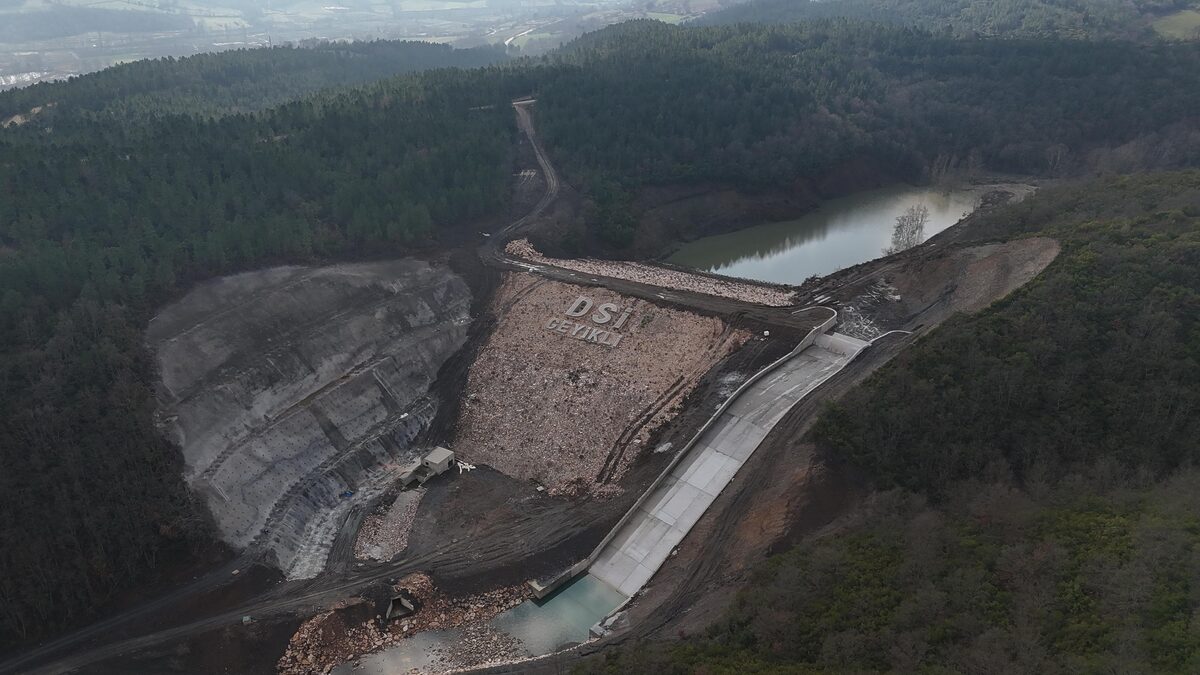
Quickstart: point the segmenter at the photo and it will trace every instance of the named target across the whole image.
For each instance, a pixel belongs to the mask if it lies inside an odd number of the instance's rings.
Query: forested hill
[[[44,123],[50,123],[55,113],[75,111],[125,118],[176,113],[209,116],[266,109],[321,89],[367,83],[400,74],[445,67],[478,67],[502,62],[507,58],[502,46],[456,49],[447,45],[409,41],[375,41],[236,50],[181,58],[168,58],[138,61],[57,82],[44,83],[0,93],[0,122],[39,107]]]
[[[539,72],[539,127],[568,174],[591,185],[600,207],[594,221],[612,243],[628,242],[632,225],[618,213],[633,190],[648,184],[711,182],[752,190],[808,188],[820,193],[824,182],[862,167],[899,179],[917,180],[948,172],[995,171],[1062,176],[1098,171],[1124,171],[1192,165],[1200,160],[1200,45],[1038,40],[959,39],[914,28],[833,20],[786,25],[746,25],[687,28],[646,21],[627,23],[585,36],[556,55],[556,67]]]
[[[1149,39],[1156,36],[1151,24],[1155,18],[1196,6],[1195,0],[828,0],[752,0],[702,17],[697,23],[707,25],[758,22],[780,23],[833,18],[847,18],[912,25],[937,30],[947,29],[959,35],[977,34],[986,36],[1029,37]]]
[[[204,519],[188,500],[179,450],[161,436],[153,423],[155,372],[141,333],[155,305],[203,277],[270,264],[408,253],[435,240],[442,228],[467,226],[482,215],[501,213],[507,200],[515,125],[509,101],[528,83],[515,82],[498,71],[439,70],[353,91],[295,102],[258,115],[233,115],[214,120],[175,115],[132,125],[75,117],[72,134],[46,133],[23,126],[0,133],[0,542],[0,649],[87,619],[102,603],[171,562],[186,558],[186,542],[205,539]]]

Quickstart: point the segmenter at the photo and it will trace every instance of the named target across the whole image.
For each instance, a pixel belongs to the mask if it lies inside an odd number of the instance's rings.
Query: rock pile
[[[451,668],[464,669],[498,664],[512,661],[527,656],[520,640],[494,629],[487,625],[473,625],[464,629],[460,640],[448,647],[438,650],[443,664]]]
[[[373,513],[365,518],[355,543],[355,556],[360,559],[368,559],[382,561],[390,561],[407,547],[408,537],[422,498],[425,491],[423,487],[402,491],[391,504],[380,512]]]
[[[277,666],[277,671],[282,675],[309,675],[317,673],[328,673],[340,663],[383,646],[385,640],[372,621],[367,620],[354,625],[348,625],[345,610],[359,605],[370,613],[365,600],[356,599],[342,603],[331,610],[320,614],[303,623],[291,639]]]
[[[526,238],[509,242],[504,249],[508,254],[534,262],[585,273],[675,289],[689,291],[771,306],[787,306],[795,303],[795,293],[785,289],[730,279],[717,278],[643,263],[586,259],[566,259],[548,258],[537,251]]]
[[[395,620],[380,629],[380,617],[372,615],[366,601],[358,598],[344,602],[306,621],[293,636],[276,667],[281,675],[309,675],[329,672],[338,665],[363,655],[389,646],[418,632],[466,627],[461,642],[440,651],[440,661],[449,668],[470,666],[512,659],[522,654],[519,642],[482,625],[502,612],[519,604],[530,596],[526,585],[499,588],[471,596],[449,597],[438,590],[429,575],[414,572],[396,582],[395,589],[406,588],[419,602],[419,610],[411,616]]]
[[[486,464],[512,477],[539,482],[555,494],[605,494],[650,441],[653,431],[676,415],[681,402],[710,368],[749,339],[749,332],[731,329],[724,321],[621,296],[611,291],[531,279],[530,275],[511,273],[497,292],[492,309],[501,319],[471,367],[454,445],[457,455],[474,464]],[[579,295],[631,310],[618,347],[587,343],[547,329],[547,322],[561,318]]]
[[[409,617],[393,621],[388,632],[401,637],[425,630],[438,630],[457,627],[490,619],[502,612],[519,604],[529,597],[529,588],[524,584],[508,587],[502,587],[474,595],[457,597],[449,597],[438,590],[429,576],[422,573],[413,573],[399,580],[394,587],[407,589],[420,603],[420,611]]]

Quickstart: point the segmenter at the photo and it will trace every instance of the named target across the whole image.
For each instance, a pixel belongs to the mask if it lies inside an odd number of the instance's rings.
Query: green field
[[[679,24],[686,18],[684,15],[658,12],[648,12],[646,17],[670,24]]]
[[[519,36],[513,39],[513,44],[519,47],[524,48],[530,41],[550,39],[554,37],[554,33],[544,32],[535,32]]]
[[[1200,38],[1200,11],[1188,9],[1161,18],[1153,22],[1153,28],[1162,36],[1174,39],[1195,39]]]

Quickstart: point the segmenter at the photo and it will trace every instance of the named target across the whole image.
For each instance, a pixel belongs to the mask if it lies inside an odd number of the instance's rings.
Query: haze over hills
[[[197,55],[183,59],[144,60],[114,67],[65,82],[46,82],[4,93],[0,121],[27,115],[36,108],[43,124],[59,110],[102,117],[132,118],[180,114],[215,116],[252,112],[270,108],[323,89],[349,87],[403,73],[436,68],[468,68],[502,62],[508,58],[502,46],[461,49],[423,42],[397,41],[378,41],[357,43],[324,43],[307,47],[260,48],[226,53]]]
[[[574,11],[568,6],[337,7],[347,26],[460,15],[470,49],[392,39],[256,49],[128,63],[64,81],[0,92],[0,541],[25,543],[0,548],[0,647],[18,657],[0,671],[58,662],[134,672],[242,667],[248,672],[331,668],[424,630],[456,630],[496,651],[454,655],[464,667],[533,653],[533,643],[495,648],[510,606],[602,547],[680,459],[747,385],[789,354],[834,369],[800,391],[717,489],[705,514],[603,639],[571,654],[585,672],[966,670],[985,662],[1033,672],[1118,671],[1192,672],[1200,661],[1193,517],[1200,364],[1200,42],[1162,38],[1154,23],[1187,10],[1187,3],[858,1],[803,3],[757,0],[682,26],[641,19],[590,32],[543,56],[521,57],[480,27],[502,15],[513,34]],[[686,240],[818,211],[832,199],[898,183],[977,189],[979,211],[925,245],[794,287],[730,281],[654,262]],[[134,10],[30,7],[8,3],[7,35],[53,39],[121,12],[144,33],[213,32],[218,10],[236,14],[246,32],[295,20],[306,8],[153,6]],[[393,482],[413,452],[467,438],[484,457],[414,494]],[[375,603],[410,571],[431,611],[378,632]],[[418,345],[421,331],[438,331],[438,350],[414,377],[371,345]],[[271,484],[271,503],[222,493],[221,471]],[[313,576],[299,581],[265,550],[287,517],[288,548]],[[392,269],[454,289],[453,315],[421,307],[434,293]],[[217,543],[245,512],[263,536],[228,548]],[[206,366],[185,388],[159,372],[194,358]],[[603,322],[573,310],[600,293],[613,312]],[[558,303],[587,330],[545,328]],[[509,391],[546,391],[546,400],[507,400]],[[208,409],[245,415],[205,426]],[[146,328],[169,305],[172,330]],[[624,334],[607,323],[628,307]],[[673,19],[716,8],[687,4]],[[694,336],[680,346],[658,329]],[[163,410],[189,410],[185,426]],[[336,25],[313,17],[304,31]]]
[[[48,2],[44,0],[7,0],[0,4],[0,89],[99,70],[110,65],[143,58],[190,55],[223,50],[326,41],[405,39],[446,43],[464,47],[499,45],[513,52],[541,53],[588,31],[631,18],[650,16],[680,22],[721,6],[721,0],[656,0],[636,3],[625,0],[610,0],[553,2],[546,0],[390,0],[386,2],[325,3],[300,0],[267,1],[259,0],[174,0],[143,2]]]
[[[1018,37],[1050,36],[1073,39],[1087,38],[1150,39],[1161,37],[1172,39],[1194,39],[1200,36],[1195,29],[1200,26],[1200,6],[1193,0],[1151,0],[1128,2],[1117,0],[958,0],[932,1],[883,0],[753,0],[700,18],[699,23],[773,22],[779,23],[839,17],[893,23],[916,25],[935,30],[948,30],[958,34]]]

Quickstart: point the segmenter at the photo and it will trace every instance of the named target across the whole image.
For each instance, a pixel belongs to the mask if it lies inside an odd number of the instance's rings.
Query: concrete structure
[[[436,475],[447,471],[454,458],[454,453],[446,448],[438,446],[428,453],[421,463]]]
[[[645,585],[775,425],[793,405],[838,371],[868,343],[837,334],[817,336],[813,344],[743,391],[701,436],[688,453],[638,508],[635,516],[623,526],[590,566],[588,573],[629,597]]]
[[[448,470],[454,459],[454,453],[446,448],[438,446],[421,458],[410,463],[399,473],[398,482],[406,488],[415,482],[422,485],[431,478]]]
[[[629,598],[648,581],[778,421],[797,402],[851,361],[868,343],[848,336],[827,333],[838,318],[831,308],[813,308],[826,310],[834,315],[813,330],[788,354],[759,372],[737,389],[655,480],[648,489],[589,556],[556,577],[528,582],[537,598],[543,598],[584,572]]]
[[[398,477],[398,481],[402,487],[406,488],[418,480],[423,465],[420,460],[415,460],[404,467],[401,471]]]
[[[389,621],[410,616],[418,610],[419,604],[413,596],[405,589],[401,589],[401,591],[390,599],[386,612],[383,616],[385,621]]]

